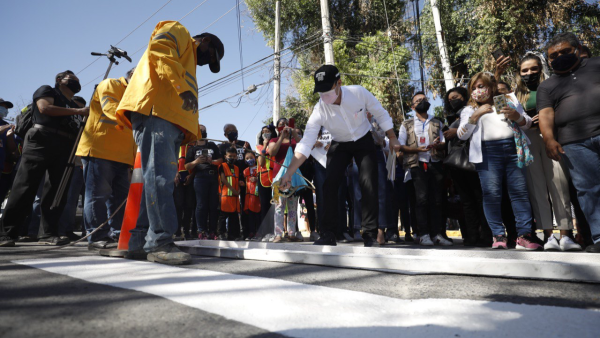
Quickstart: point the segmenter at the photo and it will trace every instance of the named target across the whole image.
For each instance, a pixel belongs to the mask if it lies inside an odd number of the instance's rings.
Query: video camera
[[[102,53],[92,52],[91,55],[98,56],[107,56],[111,62],[112,62],[118,65],[119,64],[116,60],[115,57],[119,58],[123,57],[124,58],[130,62],[132,62],[132,60],[127,54],[127,52],[117,47],[115,47],[111,45],[111,47],[108,52],[104,53],[105,54]]]

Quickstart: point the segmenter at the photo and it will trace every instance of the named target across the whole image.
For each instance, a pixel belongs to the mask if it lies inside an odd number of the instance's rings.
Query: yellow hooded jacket
[[[131,129],[130,117],[128,112],[135,112],[146,115],[153,115],[179,126],[186,133],[182,145],[196,140],[200,133],[198,121],[198,111],[187,111],[182,109],[183,101],[178,95],[189,90],[197,97],[198,87],[196,79],[197,56],[195,51],[199,44],[194,40],[186,28],[177,21],[163,21],[158,23],[152,35],[147,49],[138,64],[116,112],[117,121],[119,125]]]
[[[122,76],[120,79],[107,79],[102,81],[97,87],[90,103],[90,109],[89,116],[87,121],[77,149],[76,155],[83,157],[93,157],[128,164],[133,166],[136,151],[136,147],[131,130],[120,130],[115,128],[117,125],[115,113],[120,101],[127,88],[127,80]]]

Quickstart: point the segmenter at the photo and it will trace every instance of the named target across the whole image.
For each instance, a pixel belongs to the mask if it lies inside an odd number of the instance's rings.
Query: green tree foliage
[[[496,48],[501,48],[504,54],[510,56],[512,60],[511,69],[507,72],[504,80],[510,83],[518,61],[527,51],[534,50],[545,52],[544,47],[551,37],[560,32],[571,31],[577,34],[583,43],[587,45],[597,54],[600,50],[600,23],[600,7],[597,1],[593,3],[579,0],[437,0],[441,18],[441,22],[453,72],[456,79],[467,78],[479,71],[495,69],[495,61],[491,55]],[[443,78],[430,2],[426,0],[421,19],[421,25],[424,59],[430,78],[438,79]],[[428,88],[435,91],[443,91],[443,82],[429,82]]]

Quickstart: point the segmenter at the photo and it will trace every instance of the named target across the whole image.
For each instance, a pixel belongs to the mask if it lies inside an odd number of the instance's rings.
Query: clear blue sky
[[[0,97],[15,103],[15,108],[11,109],[9,119],[17,114],[17,106],[22,107],[30,102],[33,92],[43,84],[53,85],[55,74],[68,69],[74,71],[80,79],[82,85],[89,84],[78,94],[89,101],[94,85],[100,81],[108,65],[108,60],[104,57],[84,70],[86,66],[96,59],[89,52],[104,52],[113,44],[127,51],[132,57],[133,63],[122,60],[121,64],[113,68],[109,76],[115,78],[122,76],[139,61],[157,22],[165,20],[178,20],[205,0],[173,0],[124,40],[117,43],[166,3],[168,0],[86,1],[66,0],[44,1],[0,1],[1,14],[0,30],[4,32],[2,43]],[[237,124],[241,139],[249,141],[254,145],[254,138],[264,119],[272,114],[272,86],[265,86],[249,96],[245,97],[236,109],[224,103],[200,112],[200,122],[207,126],[209,138],[224,139],[222,128],[225,123]],[[236,13],[234,9],[206,30],[220,37],[225,46],[225,55],[221,63],[221,73],[212,74],[206,66],[197,69],[199,87],[211,82],[240,68]],[[200,33],[209,25],[235,6],[235,0],[209,0],[181,21],[193,35]],[[245,5],[242,1],[242,36],[244,65],[248,65],[273,53],[250,19]],[[245,90],[241,78],[217,90],[200,94],[200,108]],[[272,61],[244,79],[245,87],[267,81],[272,77]],[[283,76],[282,99],[293,91],[287,78],[290,74],[288,70]],[[237,98],[229,100],[235,105]],[[290,60],[290,54],[283,61]]]

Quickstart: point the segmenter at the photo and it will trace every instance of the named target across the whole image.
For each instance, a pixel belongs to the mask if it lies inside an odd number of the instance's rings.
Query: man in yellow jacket
[[[106,79],[97,86],[90,104],[90,113],[78,147],[76,155],[81,157],[83,165],[83,174],[85,185],[85,198],[83,214],[83,221],[85,229],[89,233],[105,222],[115,211],[127,197],[129,189],[129,169],[133,166],[136,148],[131,131],[116,129],[116,111],[135,69],[131,69],[126,76],[118,79]],[[124,213],[124,207],[109,222],[108,226],[102,228],[88,239],[88,249],[116,248]]]
[[[141,258],[147,253],[146,257],[149,261],[167,264],[188,264],[191,260],[191,255],[180,251],[173,243],[173,237],[178,225],[173,197],[174,184],[173,179],[177,172],[177,159],[179,146],[197,139],[199,133],[196,67],[208,64],[213,73],[220,72],[220,61],[224,54],[224,48],[219,38],[209,33],[205,33],[192,37],[185,27],[176,21],[165,21],[158,23],[151,36],[148,47],[138,64],[131,80],[117,109],[116,116],[119,126],[133,129],[133,136],[141,154],[144,191],[136,227],[132,230],[127,258]]]

